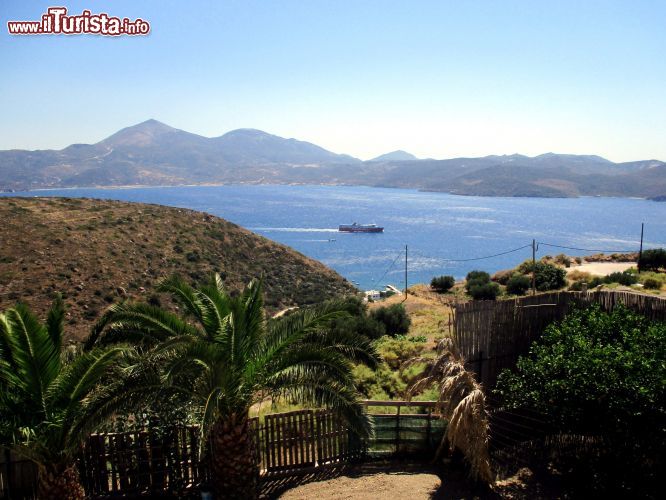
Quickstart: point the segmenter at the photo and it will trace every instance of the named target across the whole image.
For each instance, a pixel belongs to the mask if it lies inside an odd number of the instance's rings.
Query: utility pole
[[[644,223],[641,223],[641,233],[640,244],[638,262],[638,270],[640,273],[641,269],[641,261],[643,246],[644,227]]]
[[[405,288],[404,292],[405,298],[404,297],[405,302],[407,300],[407,296],[408,270],[408,247],[409,246],[405,245]]]
[[[535,266],[536,260],[536,243],[535,239],[533,239],[532,244],[532,295],[536,295],[536,264]]]

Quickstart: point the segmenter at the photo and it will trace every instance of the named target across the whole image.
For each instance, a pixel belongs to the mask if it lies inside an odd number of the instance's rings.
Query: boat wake
[[[338,229],[334,228],[301,228],[279,227],[250,227],[249,230],[254,231],[277,232],[323,232],[327,233],[330,232],[334,233],[338,233]]]

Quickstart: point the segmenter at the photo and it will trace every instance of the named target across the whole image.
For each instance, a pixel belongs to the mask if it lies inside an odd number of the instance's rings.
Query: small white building
[[[366,300],[371,300],[375,301],[380,299],[381,295],[379,291],[375,290],[364,291]]]

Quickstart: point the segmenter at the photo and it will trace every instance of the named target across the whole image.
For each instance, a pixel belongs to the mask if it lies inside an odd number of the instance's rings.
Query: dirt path
[[[441,480],[436,474],[427,472],[419,473],[382,472],[356,477],[344,476],[324,481],[307,484],[285,492],[280,498],[286,500],[338,500],[405,499],[416,500],[432,498],[441,485]]]
[[[615,272],[622,272],[632,267],[636,266],[636,262],[610,263],[595,262],[591,263],[587,263],[580,265],[573,265],[567,269],[567,273],[570,273],[574,271],[578,271],[587,272],[593,275],[605,276]]]
[[[270,495],[266,498],[278,498],[282,500],[452,500],[471,498],[482,500],[541,500],[564,497],[564,491],[561,487],[559,476],[548,477],[536,475],[527,467],[515,471],[513,476],[497,482],[492,489],[481,489],[473,487],[465,471],[458,467],[438,467],[427,464],[406,463],[381,464],[377,463],[352,467],[341,475],[334,475],[293,487],[283,492],[280,496]]]

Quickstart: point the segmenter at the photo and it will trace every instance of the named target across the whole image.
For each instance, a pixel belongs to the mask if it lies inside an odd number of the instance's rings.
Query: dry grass
[[[384,300],[369,304],[369,308],[372,309],[397,303],[402,303],[411,320],[408,336],[425,336],[427,340],[427,347],[434,350],[441,339],[452,335],[453,310],[452,305],[458,298],[452,294],[439,294],[431,290],[428,285],[415,285],[409,289],[407,300],[404,300],[404,295],[395,295]]]

